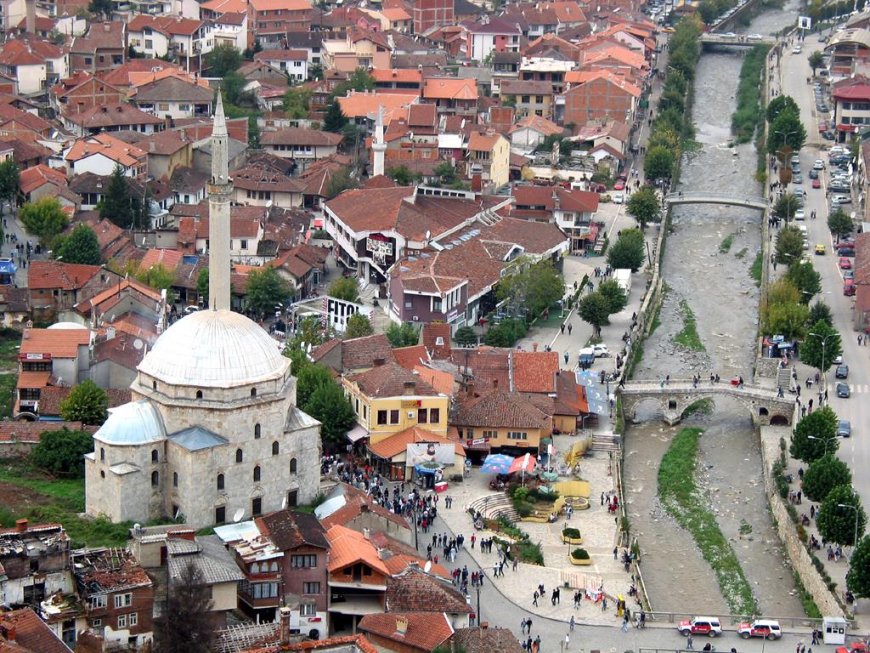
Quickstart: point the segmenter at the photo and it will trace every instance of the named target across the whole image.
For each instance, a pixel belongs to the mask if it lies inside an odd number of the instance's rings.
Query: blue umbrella
[[[483,473],[507,474],[515,458],[502,454],[489,454],[485,460],[481,469]]]

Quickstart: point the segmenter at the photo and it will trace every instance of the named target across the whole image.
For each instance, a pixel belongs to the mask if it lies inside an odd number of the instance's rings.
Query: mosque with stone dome
[[[93,516],[105,515],[113,521],[143,522],[173,516],[196,528],[238,520],[314,500],[319,488],[320,452],[320,423],[296,407],[296,382],[289,359],[281,355],[277,343],[254,321],[230,310],[230,200],[233,186],[228,171],[228,140],[223,106],[219,94],[212,135],[212,177],[209,186],[209,307],[178,320],[161,336],[139,366],[131,387],[132,401],[110,411],[108,419],[94,435],[94,451],[86,456],[86,512]]]

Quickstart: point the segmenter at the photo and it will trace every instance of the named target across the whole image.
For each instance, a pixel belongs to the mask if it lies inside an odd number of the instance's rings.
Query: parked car
[[[611,198],[612,201],[617,204],[622,204],[625,200],[624,192],[619,191],[612,193]]]
[[[794,218],[796,220],[801,221],[805,219],[805,213],[804,209],[800,208],[795,211]]]
[[[819,178],[819,173],[817,169],[814,168],[809,170],[808,176],[811,180],[815,180]]]
[[[847,270],[852,269],[852,263],[850,259],[845,257],[840,257],[838,263],[840,270]]]
[[[847,438],[851,436],[851,425],[850,421],[846,420],[840,420],[838,424],[836,436],[838,437]]]
[[[706,635],[710,637],[714,637],[722,633],[722,628],[719,619],[715,617],[696,617],[691,620],[685,620],[680,622],[677,627],[678,631],[684,636],[695,635]]]
[[[837,194],[831,197],[831,202],[838,205],[851,204],[852,200],[851,196],[846,194]]]
[[[813,168],[815,170],[823,170],[824,168],[824,161],[820,159],[818,159],[814,161]]]
[[[738,626],[738,633],[743,639],[747,639],[751,637],[762,637],[770,640],[779,639],[782,635],[782,631],[779,623],[774,620],[758,619],[750,623],[746,622],[742,623]]]
[[[846,280],[853,280],[854,278],[854,270],[846,270],[844,271],[843,272],[843,279]]]
[[[608,357],[610,354],[608,349],[605,344],[596,344],[592,346],[595,357]]]
[[[800,54],[802,50],[801,46],[800,45],[796,45],[792,48],[791,52],[794,54]]]
[[[821,185],[820,181],[817,176],[816,177],[812,179],[812,188],[817,189],[821,187]]]
[[[847,364],[841,363],[836,367],[835,374],[835,378],[840,379],[844,379],[848,378],[849,368]]]
[[[625,181],[621,179],[619,179],[615,182],[614,186],[614,190],[621,191],[625,189]]]
[[[845,279],[843,287],[843,295],[848,297],[855,296],[856,292],[856,287],[853,279]]]
[[[837,397],[842,398],[850,398],[850,388],[848,384],[840,382],[836,383],[836,391]]]
[[[820,243],[818,243],[815,247],[815,254],[818,255],[824,255],[826,252],[826,248],[824,244]]]

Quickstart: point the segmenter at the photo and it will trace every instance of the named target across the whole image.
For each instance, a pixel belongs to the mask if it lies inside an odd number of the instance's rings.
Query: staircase
[[[519,516],[514,509],[510,499],[505,493],[494,493],[476,499],[468,504],[467,508],[474,513],[480,512],[484,519],[496,519],[501,515],[513,523],[519,521]]]
[[[783,368],[779,367],[777,372],[776,383],[777,388],[782,388],[784,392],[788,392],[790,388],[791,380],[791,368]]]
[[[619,451],[621,448],[621,436],[616,434],[608,433],[604,434],[593,434],[591,451],[605,451],[610,452]]]

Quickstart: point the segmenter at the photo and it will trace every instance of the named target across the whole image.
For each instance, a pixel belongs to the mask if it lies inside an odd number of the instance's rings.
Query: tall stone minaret
[[[373,163],[372,176],[384,175],[385,171],[385,152],[387,148],[384,135],[384,126],[383,107],[379,105],[374,137],[372,141],[373,159]]]
[[[212,310],[229,310],[231,293],[230,238],[230,205],[233,188],[228,169],[228,136],[221,91],[217,96],[217,103],[214,116],[212,138],[212,176],[208,187],[209,199],[209,307]]]

